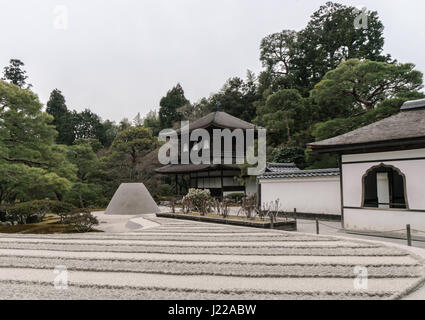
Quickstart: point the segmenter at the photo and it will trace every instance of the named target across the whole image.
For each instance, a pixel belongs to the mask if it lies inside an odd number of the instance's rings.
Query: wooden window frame
[[[388,209],[380,208],[378,203],[378,208],[373,207],[369,207],[372,209],[387,210],[409,210],[409,206],[407,194],[406,181],[406,177],[404,173],[402,173],[400,169],[392,165],[382,163],[380,164],[372,167],[368,169],[362,178],[362,198],[361,207],[364,208],[370,208],[365,206],[366,179],[370,173],[376,170],[383,169],[390,169],[396,172],[402,177],[403,181],[404,198],[405,202],[406,208],[392,208]],[[392,198],[392,188],[390,188],[390,202]],[[391,208],[391,203],[390,206]]]

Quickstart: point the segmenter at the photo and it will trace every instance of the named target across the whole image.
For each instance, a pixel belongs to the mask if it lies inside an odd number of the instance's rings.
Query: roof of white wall
[[[279,172],[267,172],[260,176],[259,175],[259,179],[292,179],[297,178],[316,177],[320,177],[339,176],[341,171],[337,168],[332,168],[331,169],[327,169],[305,170],[291,170]]]

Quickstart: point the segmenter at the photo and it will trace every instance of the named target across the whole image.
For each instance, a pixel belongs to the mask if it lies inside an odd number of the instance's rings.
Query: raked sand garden
[[[418,287],[422,281],[424,265],[420,258],[403,249],[379,243],[325,236],[319,236],[273,230],[266,230],[198,222],[158,218],[154,215],[108,217],[100,213],[96,213],[101,223],[98,228],[106,233],[47,235],[0,234],[0,299],[384,299],[401,298]],[[65,266],[68,272],[68,289],[56,289],[53,282],[58,275],[54,271],[57,266]],[[367,267],[367,289],[356,287],[356,267]]]

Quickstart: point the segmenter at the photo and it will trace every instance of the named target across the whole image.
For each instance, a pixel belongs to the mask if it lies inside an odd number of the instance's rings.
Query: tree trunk
[[[286,118],[286,125],[287,137],[287,141],[288,143],[291,142],[291,133],[289,125],[289,120],[290,119]]]
[[[131,175],[130,180],[134,182],[136,179],[135,180],[135,175],[137,163],[137,154],[133,149],[131,156],[132,160],[131,171]]]
[[[55,194],[58,200],[61,201],[63,200],[63,198],[61,194],[57,192],[55,192]]]
[[[81,193],[79,191],[79,197],[80,207],[83,208],[84,208],[84,204]]]

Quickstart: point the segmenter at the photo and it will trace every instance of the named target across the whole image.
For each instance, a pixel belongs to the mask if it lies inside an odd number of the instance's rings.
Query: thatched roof
[[[248,122],[244,121],[229,114],[224,112],[217,111],[209,114],[199,119],[189,123],[189,131],[194,131],[192,130],[206,128],[212,126],[219,128],[228,129],[245,129],[243,130],[250,129],[255,129],[256,126]],[[180,133],[180,129],[176,132]]]
[[[425,99],[405,103],[402,108],[400,113],[369,125],[339,136],[318,142],[311,143],[306,146],[319,152],[329,152],[351,150],[362,150],[371,149],[379,147],[404,147],[425,144]]]

